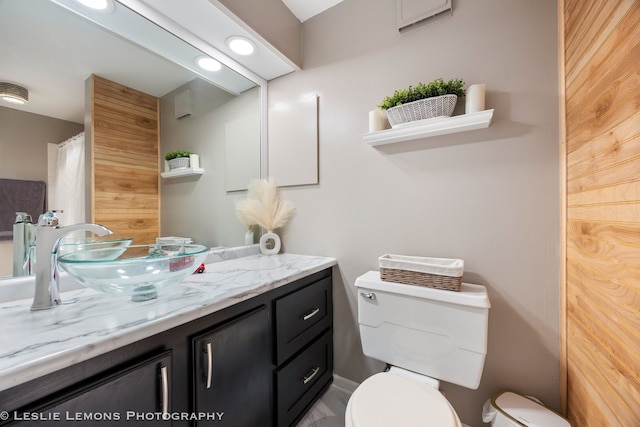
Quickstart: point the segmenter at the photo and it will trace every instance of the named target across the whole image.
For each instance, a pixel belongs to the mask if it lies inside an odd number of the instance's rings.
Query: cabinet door
[[[269,317],[267,308],[263,306],[255,310],[193,339],[195,413],[206,413],[211,415],[210,421],[202,419],[196,424],[200,426],[205,425],[243,427],[272,426],[272,381],[269,345]]]
[[[163,421],[162,414],[171,412],[170,378],[171,370],[171,352],[167,351],[157,356],[95,381],[74,390],[35,408],[13,413],[16,422],[9,424],[22,427],[50,425],[61,426],[111,426],[123,424],[143,424],[147,426],[161,425],[166,426],[171,425],[171,420]]]

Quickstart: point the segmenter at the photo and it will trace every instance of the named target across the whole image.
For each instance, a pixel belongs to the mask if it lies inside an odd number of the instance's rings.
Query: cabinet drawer
[[[324,389],[332,380],[333,368],[332,333],[330,329],[292,360],[281,368],[276,371],[277,417],[277,425],[281,427],[292,425],[317,398]]]
[[[275,301],[276,343],[276,364],[279,365],[316,337],[332,323],[332,301],[331,277],[321,280],[285,296]]]

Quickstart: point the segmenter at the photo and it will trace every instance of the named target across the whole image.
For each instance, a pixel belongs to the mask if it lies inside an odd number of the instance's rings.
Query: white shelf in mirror
[[[162,178],[173,178],[191,176],[201,175],[204,173],[204,169],[200,168],[181,168],[177,169],[173,169],[167,172],[162,172],[161,174]]]
[[[478,112],[449,117],[442,117],[420,120],[415,122],[411,122],[391,129],[368,133],[362,136],[364,142],[372,146],[387,144],[443,135],[485,128],[489,127],[495,110],[491,109]]]

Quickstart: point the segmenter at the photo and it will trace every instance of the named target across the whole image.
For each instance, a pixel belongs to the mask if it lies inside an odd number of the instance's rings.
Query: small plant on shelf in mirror
[[[165,160],[171,160],[177,158],[187,158],[193,153],[189,151],[183,150],[179,150],[175,151],[172,151],[165,154]]]
[[[168,163],[171,170],[176,169],[183,169],[192,166],[190,163],[190,157],[193,153],[189,151],[183,150],[178,150],[169,152],[165,155],[165,159]]]
[[[460,97],[465,96],[464,84],[464,80],[460,79],[453,79],[445,82],[441,77],[426,84],[420,82],[414,86],[409,86],[408,88],[394,91],[393,95],[385,97],[382,102],[377,106],[381,109],[385,110],[411,102],[423,99],[451,94]]]

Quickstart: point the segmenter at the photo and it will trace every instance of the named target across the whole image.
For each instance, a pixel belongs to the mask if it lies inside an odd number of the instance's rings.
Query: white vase
[[[254,233],[252,229],[248,229],[245,233],[244,240],[244,244],[247,245],[253,245],[254,241]]]
[[[279,236],[271,231],[269,231],[261,236],[259,244],[261,253],[265,255],[269,255],[278,254],[280,250],[281,246],[281,240]]]

